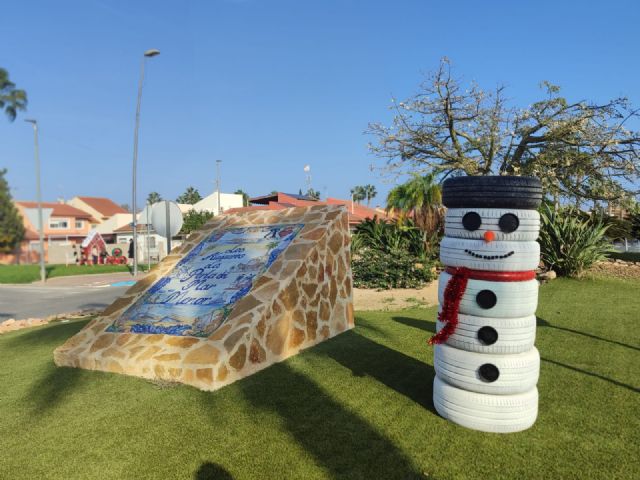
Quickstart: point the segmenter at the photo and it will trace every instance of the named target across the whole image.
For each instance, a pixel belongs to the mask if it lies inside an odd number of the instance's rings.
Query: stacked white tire
[[[460,301],[457,327],[444,343],[435,346],[433,399],[436,410],[443,417],[465,427],[486,432],[506,433],[524,430],[532,426],[537,418],[538,404],[537,382],[539,375],[540,356],[534,345],[535,337],[538,284],[536,280],[512,281],[496,281],[473,279],[473,271]],[[504,200],[505,193],[492,185],[509,185],[509,180],[517,177],[465,177],[464,182],[453,181],[449,196],[451,203],[445,222],[445,237],[441,244],[441,262],[448,267],[465,267],[476,271],[497,272],[523,272],[535,270],[539,261],[539,247],[536,241],[539,227],[539,217],[533,199],[535,181],[527,182],[518,177],[513,184],[528,197],[529,205],[516,199],[512,209]],[[442,312],[446,286],[453,275],[444,271],[439,277],[439,299]],[[465,206],[463,195],[466,187],[473,192],[474,178],[480,178],[480,189]],[[492,193],[500,204],[491,209]],[[445,325],[439,319],[436,324],[438,333]],[[447,206],[447,181],[444,185],[444,202]],[[474,217],[463,222],[465,215],[471,212]],[[514,216],[518,219],[500,220],[506,215]],[[483,204],[485,190],[489,199]]]

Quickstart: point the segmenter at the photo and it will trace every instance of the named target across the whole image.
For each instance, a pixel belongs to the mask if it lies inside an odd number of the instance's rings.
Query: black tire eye
[[[480,228],[482,222],[479,214],[475,212],[469,212],[464,215],[462,219],[462,223],[465,229],[469,231],[474,231]]]
[[[494,292],[490,290],[481,290],[476,296],[476,302],[481,308],[485,309],[489,309],[495,306],[497,302],[497,298]]]
[[[498,332],[493,328],[489,326],[485,326],[480,328],[477,335],[481,343],[485,345],[491,345],[495,343],[498,339]]]
[[[481,379],[487,382],[491,383],[496,381],[499,377],[500,373],[498,368],[492,364],[488,363],[480,366],[478,372]]]
[[[502,232],[506,233],[510,233],[515,231],[519,226],[519,220],[517,216],[511,213],[508,213],[501,216],[499,220],[499,227]]]

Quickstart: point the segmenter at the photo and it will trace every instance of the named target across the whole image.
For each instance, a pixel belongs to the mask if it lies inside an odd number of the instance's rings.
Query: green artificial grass
[[[488,434],[464,429],[437,416],[432,406],[432,348],[425,344],[434,329],[435,308],[357,314],[357,328],[216,392],[202,392],[190,387],[158,385],[140,378],[53,366],[51,351],[80,329],[86,322],[61,323],[0,335],[0,479],[304,479],[327,478],[366,479],[639,479],[640,340],[639,336],[640,282],[609,279],[583,280],[559,280],[541,286],[537,345],[542,355],[539,421],[528,431],[508,435]]]
[[[47,279],[48,278],[77,275],[121,272],[130,272],[132,268],[126,265],[81,265],[45,265]],[[40,280],[40,265],[0,265],[0,284],[6,284],[29,283]],[[139,265],[139,270],[146,271],[147,266]]]

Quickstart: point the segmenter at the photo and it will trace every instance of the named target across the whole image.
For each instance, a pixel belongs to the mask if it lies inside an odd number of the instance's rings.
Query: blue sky
[[[192,1],[26,0],[4,4],[0,65],[9,70],[12,80],[29,93],[29,111],[12,124],[0,117],[0,167],[9,168],[8,178],[16,199],[35,198],[32,129],[21,120],[30,116],[39,119],[44,199],[80,195],[108,196],[119,203],[131,203],[131,158],[136,92],[142,51],[155,47],[163,52],[148,63],[142,109],[139,151],[139,203],[153,190],[172,200],[191,184],[205,194],[214,190],[215,159],[222,159],[222,190],[241,188],[255,196],[277,190],[296,193],[305,183],[304,165],[311,165],[313,186],[324,195],[347,198],[352,185],[373,183],[380,193],[374,203],[380,203],[392,185],[369,167],[382,163],[367,152],[368,137],[363,133],[369,122],[390,120],[390,97],[406,98],[416,91],[424,72],[435,69],[441,56],[450,57],[458,74],[487,88],[503,83],[516,104],[525,105],[539,97],[538,82],[546,79],[562,86],[569,99],[603,100],[624,95],[640,106],[640,69],[637,28],[640,23],[640,7],[637,1],[528,2],[496,1],[491,2],[379,1],[226,0]]]

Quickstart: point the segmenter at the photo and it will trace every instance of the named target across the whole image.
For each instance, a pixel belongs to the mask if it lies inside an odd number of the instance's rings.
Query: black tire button
[[[490,290],[481,290],[476,296],[476,302],[481,308],[485,309],[489,309],[495,306],[497,302],[497,298],[494,292]]]
[[[491,383],[496,381],[499,377],[500,373],[498,368],[492,364],[488,363],[480,366],[478,372],[482,380]]]
[[[480,328],[478,332],[477,336],[480,342],[484,345],[491,345],[495,343],[498,339],[498,332],[493,328],[489,326],[485,326]]]

